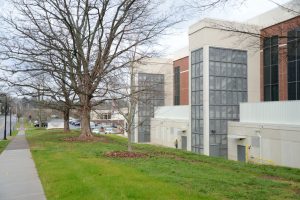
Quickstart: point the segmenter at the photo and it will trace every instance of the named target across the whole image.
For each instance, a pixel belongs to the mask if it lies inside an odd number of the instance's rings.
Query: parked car
[[[39,121],[35,120],[33,124],[35,128],[36,127],[39,127]],[[47,122],[42,122],[41,125],[41,127],[47,127],[48,123],[47,125]]]
[[[95,123],[94,122],[90,122],[90,127],[91,129],[95,129],[96,127]]]
[[[106,127],[105,130],[105,134],[115,134],[121,132],[116,128],[110,127]]]
[[[75,124],[73,125],[77,126],[80,126],[80,122],[78,121],[73,123]]]
[[[96,134],[100,134],[100,132],[99,128],[94,128],[93,130],[92,128],[92,133]]]
[[[104,134],[105,132],[105,128],[102,126],[94,126],[96,127],[92,129],[92,132],[96,134]]]

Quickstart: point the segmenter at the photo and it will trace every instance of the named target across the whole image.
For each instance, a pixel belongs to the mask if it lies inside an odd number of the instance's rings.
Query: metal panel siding
[[[241,103],[240,106],[240,122],[261,123],[281,124],[300,125],[300,101],[280,101],[276,102],[272,102],[252,103]]]

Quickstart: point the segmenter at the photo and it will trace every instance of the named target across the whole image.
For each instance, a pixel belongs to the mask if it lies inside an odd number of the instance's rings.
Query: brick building
[[[189,103],[189,59],[188,55],[173,61],[174,73],[174,105],[188,105]]]
[[[261,102],[240,103],[240,118],[239,122],[228,122],[228,159],[241,161],[292,167],[300,168],[300,157],[297,155],[300,150],[300,125],[299,121],[300,105],[300,14],[300,0],[293,0],[289,2],[260,15],[248,21],[248,23],[254,23],[262,27],[260,31],[260,61],[258,82],[260,82],[260,98]]]
[[[300,16],[295,17],[265,28],[261,30],[262,39],[261,40],[261,101],[269,101],[300,100]]]

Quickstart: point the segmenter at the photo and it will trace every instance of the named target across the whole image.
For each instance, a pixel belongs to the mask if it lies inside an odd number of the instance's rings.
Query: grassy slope
[[[151,154],[150,158],[128,159],[115,159],[103,157],[103,153],[109,151],[126,150],[126,140],[115,136],[107,136],[109,142],[94,142],[86,143],[61,141],[64,137],[71,136],[54,131],[48,132],[44,130],[29,130],[27,135],[38,171],[48,199],[90,199],[205,199],[300,199],[300,170],[287,168],[267,166],[252,165],[203,156],[171,149],[146,145],[135,145],[135,150]],[[79,134],[75,132],[73,136]]]

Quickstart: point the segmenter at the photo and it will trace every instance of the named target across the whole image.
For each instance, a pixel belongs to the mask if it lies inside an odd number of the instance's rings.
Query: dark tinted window
[[[264,73],[263,75],[264,79],[264,100],[267,101],[277,101],[278,99],[279,94],[278,89],[278,81],[279,77],[278,70],[278,36],[272,36],[274,37],[266,38],[264,40],[263,53]]]
[[[266,48],[265,50],[264,48],[264,66],[269,66],[271,62],[270,57],[271,57],[270,50],[271,52],[270,48]]]
[[[288,82],[292,82],[296,81],[296,62],[292,62],[288,63]]]
[[[300,82],[297,82],[297,98],[299,101],[300,97]]]
[[[288,99],[291,100],[296,100],[296,83],[289,83],[288,86]]]
[[[272,66],[271,69],[271,84],[278,84],[278,66],[276,65],[274,66]]]
[[[293,31],[289,31],[288,34],[288,41],[295,40],[296,38],[296,30],[291,30]]]
[[[273,101],[278,101],[279,100],[278,85],[272,85],[271,88],[271,97]]]
[[[174,105],[180,105],[180,67],[175,67],[174,70]]]
[[[296,43],[297,45],[296,41],[292,41],[288,43],[288,60],[294,60],[296,59],[296,55],[297,51],[296,52],[297,48],[296,50]]]
[[[264,89],[264,97],[265,101],[270,101],[271,99],[271,86],[265,86]]]
[[[270,67],[264,67],[264,83],[265,85],[269,85],[271,82],[271,80],[270,73],[271,75],[270,71]]]
[[[291,100],[299,100],[300,98],[300,70],[300,29],[298,28],[299,29],[295,29],[288,32],[288,60],[288,99]]]

